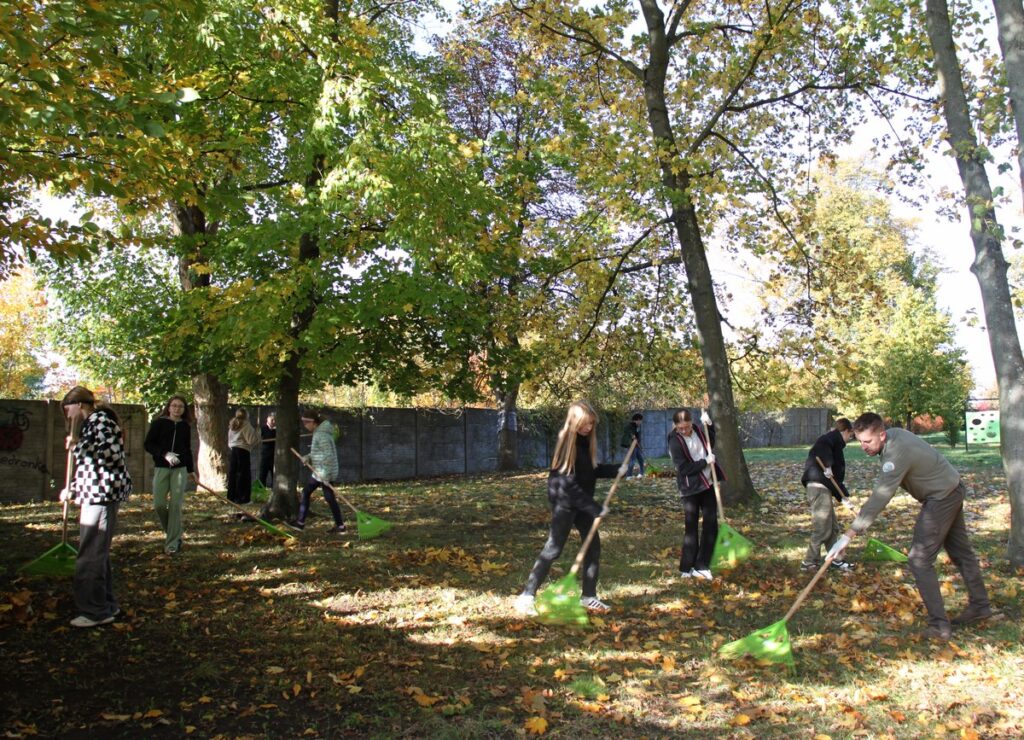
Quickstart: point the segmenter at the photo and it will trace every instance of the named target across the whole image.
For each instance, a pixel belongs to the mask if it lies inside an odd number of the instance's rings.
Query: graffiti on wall
[[[11,406],[2,406],[0,410],[0,451],[12,452],[20,449],[23,443],[25,432],[30,428],[30,418],[31,414],[21,407]]]

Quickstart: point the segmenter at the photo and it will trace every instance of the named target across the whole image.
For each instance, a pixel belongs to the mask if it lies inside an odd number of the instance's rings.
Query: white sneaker
[[[594,612],[606,612],[610,611],[610,606],[601,601],[596,597],[590,596],[592,597],[583,597],[580,599],[580,603],[586,610]]]
[[[74,618],[70,621],[71,626],[78,628],[89,628],[109,624],[115,621],[115,616],[109,616],[99,620],[95,620],[83,615],[81,615]]]
[[[513,608],[516,613],[523,616],[536,616],[537,612],[535,606],[535,599],[533,595],[522,593],[514,601]]]
[[[700,578],[708,580],[713,580],[714,577],[711,571],[706,569],[694,569],[692,573],[694,577]]]
[[[687,571],[678,571],[678,577],[683,578],[694,578],[694,573],[692,569]]]

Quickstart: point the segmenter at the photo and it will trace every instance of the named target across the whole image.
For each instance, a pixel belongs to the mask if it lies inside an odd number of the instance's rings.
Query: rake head
[[[789,636],[786,626],[786,620],[780,620],[743,638],[726,644],[719,648],[719,654],[728,659],[733,659],[749,656],[761,661],[776,663],[783,663],[793,668],[794,664]]]
[[[360,511],[356,511],[357,525],[357,531],[359,538],[363,540],[372,539],[391,529],[392,525],[391,523]]]
[[[581,588],[575,574],[571,572],[562,578],[552,583],[536,596],[535,605],[539,621],[550,624],[585,626],[589,625],[589,619],[586,609],[580,604]]]
[[[885,561],[903,563],[908,562],[908,557],[901,552],[880,542],[874,538],[870,538],[866,543],[861,559],[865,561]]]
[[[753,544],[725,522],[720,522],[709,569],[716,571],[734,568],[741,562],[749,558],[752,552]]]
[[[19,572],[27,575],[49,577],[72,577],[75,570],[75,564],[78,554],[77,550],[69,544],[62,542],[29,563],[19,568]]]

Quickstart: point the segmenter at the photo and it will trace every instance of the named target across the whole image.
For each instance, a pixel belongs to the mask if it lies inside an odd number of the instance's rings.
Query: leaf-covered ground
[[[118,737],[194,735],[198,737],[511,737],[516,735],[683,737],[1019,737],[1024,731],[1024,650],[1021,646],[1021,574],[1009,572],[1004,556],[1009,514],[1002,472],[989,464],[963,468],[971,488],[966,513],[994,604],[1007,619],[957,632],[948,646],[922,641],[923,611],[908,573],[902,565],[862,563],[853,575],[827,575],[788,624],[797,670],[719,659],[716,647],[780,620],[811,575],[799,570],[809,520],[799,479],[803,451],[752,456],[751,470],[763,501],[755,508],[727,511],[727,521],[756,543],[755,558],[712,582],[675,579],[683,520],[671,477],[624,482],[604,531],[600,595],[615,608],[587,630],[545,626],[516,616],[510,606],[545,538],[548,517],[542,473],[350,487],[344,491],[361,509],[395,523],[394,530],[374,540],[332,536],[322,499],[300,540],[288,546],[261,528],[237,522],[223,503],[198,493],[187,500],[186,548],[176,556],[164,555],[147,494],[138,494],[123,509],[113,554],[123,615],[113,626],[81,631],[67,626],[74,613],[69,581],[20,578],[16,569],[60,541],[59,510],[55,504],[0,507],[2,585],[0,589],[1,725],[7,736]],[[899,493],[870,534],[905,552],[918,504]],[[943,555],[939,567],[948,608],[955,613],[965,602],[960,578]],[[858,499],[864,496],[878,462],[854,457],[848,476]],[[563,574],[580,544],[574,534],[553,577]]]

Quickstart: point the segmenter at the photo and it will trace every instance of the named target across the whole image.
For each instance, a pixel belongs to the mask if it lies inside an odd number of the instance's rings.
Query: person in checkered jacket
[[[127,500],[132,491],[132,482],[126,466],[126,454],[123,435],[117,415],[106,404],[97,404],[93,392],[81,386],[77,386],[65,395],[61,405],[73,431],[66,441],[72,451],[74,467],[70,487],[61,492],[61,501],[73,501],[80,506],[80,539],[73,586],[75,601],[80,615],[71,620],[71,625],[77,627],[92,627],[112,623],[120,610],[114,595],[110,562],[110,550],[120,504]],[[75,430],[80,423],[82,427],[76,436]]]

